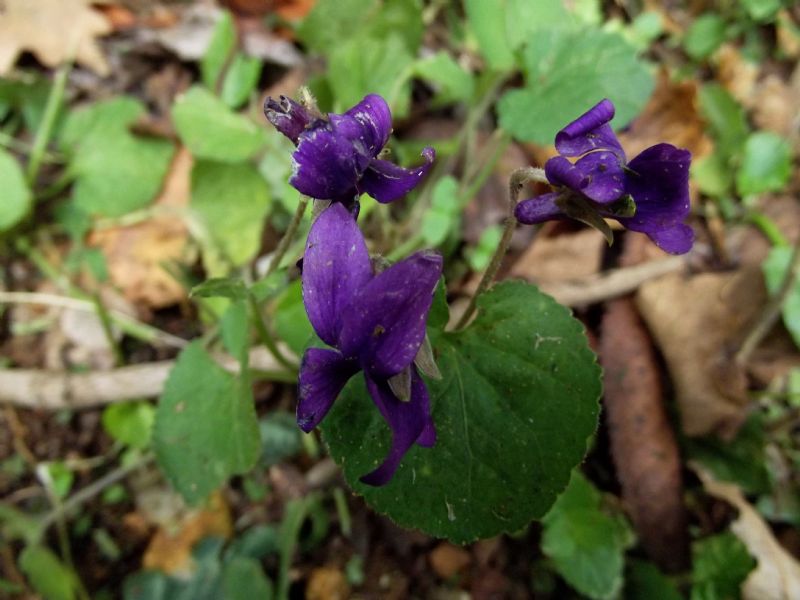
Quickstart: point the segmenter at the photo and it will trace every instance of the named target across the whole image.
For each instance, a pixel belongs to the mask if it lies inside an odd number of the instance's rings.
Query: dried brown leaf
[[[341,570],[334,567],[322,567],[313,569],[306,590],[306,600],[345,600],[350,597],[350,587],[344,574]]]
[[[708,493],[733,505],[739,512],[739,516],[731,525],[731,530],[745,545],[750,553],[758,562],[757,567],[749,574],[742,587],[743,600],[792,600],[800,598],[800,564],[778,542],[770,528],[754,508],[745,498],[740,488],[733,484],[715,480],[709,471],[694,463],[693,468],[700,478]]]
[[[743,331],[761,311],[766,295],[760,269],[750,268],[730,273],[705,273],[687,277],[676,273],[644,284],[637,293],[637,307],[664,356],[674,384],[684,432],[691,436],[716,432],[724,435],[733,433],[743,421],[747,397],[747,383],[744,373],[732,360],[731,354],[738,346]]]
[[[429,555],[429,561],[432,568],[439,577],[444,580],[449,580],[468,566],[471,561],[471,556],[465,549],[446,542],[441,542]]]
[[[514,264],[511,270],[511,276],[520,277],[532,282],[541,283],[561,282],[582,279],[593,275],[599,271],[604,250],[606,246],[603,237],[593,230],[585,229],[574,233],[547,237],[539,235]]]
[[[31,51],[45,66],[54,67],[73,58],[79,63],[104,76],[110,72],[110,68],[94,38],[112,32],[112,25],[98,12],[91,8],[92,0],[4,0],[0,5],[0,75],[7,74],[22,51]]]

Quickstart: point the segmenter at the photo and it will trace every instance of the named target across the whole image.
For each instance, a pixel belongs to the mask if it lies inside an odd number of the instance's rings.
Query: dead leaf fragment
[[[520,277],[533,282],[556,282],[582,279],[595,274],[599,271],[605,246],[604,238],[593,230],[583,229],[578,232],[550,237],[538,236],[512,267],[511,276]]]
[[[87,243],[102,250],[105,255],[111,280],[131,303],[155,309],[176,304],[186,297],[186,291],[176,279],[164,268],[164,264],[185,262],[188,231],[184,222],[178,215],[165,212],[138,224],[114,227],[93,232]],[[190,193],[190,177],[193,160],[187,149],[181,148],[175,155],[161,193],[154,203],[155,207],[178,210],[188,205]]]
[[[441,579],[445,580],[449,580],[469,565],[471,561],[471,555],[464,549],[449,543],[443,542],[436,547],[429,555],[429,560],[432,568]]]
[[[731,358],[731,352],[737,348],[742,333],[760,311],[766,296],[762,275],[758,269],[750,268],[731,273],[704,273],[689,277],[674,274],[643,284],[637,295],[637,305],[641,314],[664,356],[674,384],[684,432],[691,436],[713,433],[728,435],[734,432],[742,422],[747,401],[747,382],[744,375]]]
[[[650,337],[644,328],[630,297],[611,301],[603,317],[600,352],[604,375],[604,402],[615,469],[622,486],[622,497],[641,541],[648,554],[663,568],[675,572],[686,566],[688,549],[686,512],[682,501],[683,489],[679,451],[665,408],[660,373]]]
[[[321,567],[313,570],[310,577],[306,590],[306,600],[345,600],[350,597],[350,588],[346,578],[342,571],[334,567]]]
[[[102,76],[110,73],[110,68],[94,38],[112,32],[112,26],[101,14],[90,7],[92,0],[4,0],[0,5],[0,75],[8,74],[20,53],[26,50],[31,51],[45,66],[54,67],[72,58]]]
[[[695,463],[692,467],[698,475],[708,493],[733,505],[739,512],[739,516],[731,525],[731,530],[745,545],[750,553],[758,562],[757,566],[749,575],[743,584],[742,591],[744,600],[792,600],[800,598],[800,564],[778,542],[767,524],[743,495],[739,487],[733,484],[715,480],[710,472]]]

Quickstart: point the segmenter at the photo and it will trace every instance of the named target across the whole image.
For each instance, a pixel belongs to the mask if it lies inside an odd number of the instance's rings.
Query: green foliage
[[[781,0],[741,0],[741,4],[744,8],[749,16],[754,20],[761,23],[772,21],[781,7]]]
[[[259,427],[261,442],[262,454],[261,458],[263,465],[269,467],[297,454],[302,449],[301,434],[294,416],[287,412],[279,411],[270,414],[259,422]]]
[[[772,294],[776,294],[780,288],[786,276],[787,270],[791,267],[793,249],[787,246],[773,247],[762,265],[768,291]],[[800,278],[795,278],[794,284],[784,301],[782,307],[782,312],[784,324],[798,346],[800,346]]]
[[[686,33],[683,42],[684,50],[693,60],[702,60],[711,55],[725,41],[727,27],[723,18],[715,13],[705,13],[693,21]]]
[[[276,333],[289,347],[298,356],[302,354],[309,340],[313,334],[313,330],[306,314],[302,298],[302,284],[300,280],[296,280],[287,286],[277,299],[273,321]]]
[[[237,277],[217,277],[211,278],[192,288],[190,295],[192,297],[216,297],[227,298],[233,300],[243,300],[247,298],[248,291],[243,281]]]
[[[32,205],[32,196],[19,163],[11,154],[0,148],[0,187],[3,191],[3,197],[0,203],[0,233],[10,229],[16,225],[28,215]]]
[[[247,367],[248,352],[250,344],[248,309],[247,304],[241,300],[231,302],[220,319],[220,328],[222,341],[225,348],[230,354],[238,359],[243,368]]]
[[[692,545],[692,553],[693,559],[691,600],[727,600],[739,598],[741,585],[756,564],[744,545],[735,535],[729,532],[725,532],[696,541]]]
[[[653,89],[653,79],[645,64],[638,60],[634,49],[617,35],[594,30],[574,31],[549,29],[535,31],[529,38],[528,44],[523,53],[524,68],[527,84],[526,88],[510,90],[502,97],[498,106],[501,127],[519,139],[550,145],[558,129],[577,117],[603,98],[610,98],[616,106],[615,126],[621,127],[627,124],[643,107]]]
[[[232,164],[199,160],[193,167],[191,178],[191,208],[203,227],[204,258],[212,273],[218,274],[218,270],[212,267],[216,262],[213,257],[217,256],[234,266],[242,265],[251,260],[260,247],[263,224],[271,204],[266,182],[252,165],[244,163]]]
[[[70,155],[69,171],[76,179],[72,194],[76,206],[87,212],[109,216],[118,216],[144,207],[152,201],[159,190],[170,163],[174,149],[172,144],[163,140],[134,136],[128,129],[144,112],[144,107],[131,97],[121,97],[101,102],[71,112],[65,121],[60,138],[61,147]]]
[[[624,599],[629,600],[684,600],[683,596],[678,590],[675,584],[654,565],[646,561],[633,559],[629,561],[626,573]]]
[[[436,102],[441,105],[453,102],[469,102],[473,97],[475,86],[474,77],[457,63],[450,55],[443,51],[439,51],[435,54],[415,62],[413,67],[415,75],[433,85],[436,91]]]
[[[189,503],[197,504],[232,475],[245,472],[253,465],[258,455],[259,445],[258,427],[249,383],[246,378],[234,377],[215,363],[198,342],[186,347],[181,353],[166,383],[157,411],[154,432],[154,445],[159,465],[171,482]]]
[[[47,479],[47,485],[52,491],[55,496],[62,499],[68,495],[74,482],[74,472],[66,466],[64,462],[60,461],[53,461],[43,464],[44,472]]]
[[[236,49],[237,35],[233,18],[230,12],[224,11],[216,24],[211,39],[200,64],[201,80],[209,90],[216,90],[226,64]]]
[[[625,549],[633,543],[632,533],[621,515],[611,515],[603,510],[601,495],[580,472],[574,471],[569,485],[543,519],[542,550],[553,562],[557,571],[572,586],[586,596],[596,599],[615,598],[622,586]]]
[[[700,109],[704,117],[708,122],[709,128],[715,139],[719,141],[720,148],[726,155],[741,147],[747,137],[749,130],[743,109],[730,94],[721,85],[715,83],[704,85],[699,92]]]
[[[262,65],[259,59],[238,54],[232,60],[227,71],[220,94],[222,101],[231,108],[237,108],[246,102],[257,86],[262,69]]]
[[[74,600],[77,596],[79,584],[76,574],[59,560],[57,556],[44,546],[32,545],[26,547],[19,556],[19,567],[26,576],[32,588],[46,600]]]
[[[762,131],[751,134],[746,140],[741,164],[736,175],[736,187],[740,195],[744,196],[782,189],[788,181],[791,173],[791,149],[788,142],[777,134],[770,132]]]
[[[581,324],[571,317],[568,310],[532,286],[516,282],[500,283],[479,299],[479,315],[467,329],[450,334],[431,329],[446,320],[439,295],[429,321],[429,331],[443,379],[428,382],[438,442],[434,449],[412,448],[390,483],[377,489],[361,484],[357,478],[372,470],[385,456],[390,438],[389,430],[367,393],[361,376],[350,381],[323,424],[323,434],[334,459],[342,466],[347,481],[372,507],[404,525],[461,543],[519,529],[532,519],[542,517],[568,483],[570,472],[586,453],[587,441],[596,428],[598,411],[599,369],[588,347]]]
[[[428,246],[438,246],[444,242],[460,221],[461,205],[459,197],[458,182],[454,177],[447,175],[437,181],[433,190],[431,206],[423,217],[421,228],[422,237]]]
[[[149,402],[126,402],[128,403],[112,404],[105,408],[102,415],[102,424],[107,433],[117,441],[135,448],[144,448],[149,445],[155,416],[155,409]]]
[[[482,233],[476,246],[468,250],[467,257],[469,264],[473,271],[481,271],[487,268],[502,236],[503,232],[503,228],[497,224],[486,228]]]
[[[231,163],[240,162],[252,157],[264,144],[264,135],[261,127],[244,116],[232,112],[224,102],[202,87],[194,86],[176,100],[172,112],[173,121],[178,134],[194,156],[198,158]]]
[[[271,581],[266,578],[259,562],[251,558],[237,557],[226,564],[222,578],[223,596],[225,600],[271,600],[273,596],[273,587]]]

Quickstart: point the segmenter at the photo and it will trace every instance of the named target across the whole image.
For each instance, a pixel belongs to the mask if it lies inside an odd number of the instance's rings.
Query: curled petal
[[[300,104],[289,98],[281,95],[277,101],[271,97],[267,98],[264,104],[264,112],[266,117],[270,122],[278,131],[297,144],[299,136],[310,124],[312,120],[311,114]]]
[[[379,468],[360,478],[363,483],[374,486],[384,485],[390,481],[406,453],[416,441],[421,441],[424,446],[429,447],[435,443],[435,431],[430,423],[430,406],[428,393],[422,378],[413,370],[411,400],[405,403],[395,398],[385,380],[372,378],[365,373],[367,388],[373,400],[392,431],[392,442],[390,451]],[[421,435],[425,438],[420,440]]]
[[[337,133],[327,124],[304,131],[299,137],[299,144],[293,155],[293,173],[289,180],[290,184],[303,194],[316,199],[335,200],[347,195],[354,189],[368,163],[348,138]]]
[[[661,247],[671,253],[683,253],[690,249],[693,237],[689,226],[679,227],[688,215],[690,208],[689,185],[689,169],[692,155],[688,150],[677,148],[669,144],[659,144],[646,149],[629,163],[626,181],[626,192],[632,196],[636,205],[636,214],[630,218],[617,218],[626,228],[648,234]]]
[[[575,191],[580,193],[585,184],[587,176],[582,170],[565,158],[561,156],[557,156],[548,160],[545,165],[545,174],[548,180],[552,185],[567,187]]]
[[[579,156],[593,150],[608,150],[614,152],[623,162],[625,158],[624,152],[609,124],[615,113],[614,105],[610,100],[604,99],[582,115],[558,132],[555,139],[556,150],[563,156]]]
[[[604,151],[595,151],[584,156],[576,162],[576,167],[586,175],[580,192],[587,197],[596,202],[604,204],[613,202],[625,194],[625,175],[623,167],[617,155],[612,152]]]
[[[327,413],[344,386],[347,382],[359,369],[355,362],[346,360],[341,354],[333,350],[318,348],[309,348],[304,354],[300,368],[298,387],[297,422],[302,431],[308,432],[318,425]]]
[[[421,166],[410,169],[406,169],[388,161],[377,159],[373,160],[363,175],[359,187],[361,191],[367,193],[376,200],[382,203],[387,203],[395,200],[407,194],[417,186],[431,166],[435,158],[435,152],[433,148],[427,146],[421,153],[426,162]]]
[[[308,236],[303,262],[302,284],[303,300],[310,322],[321,339],[327,344],[337,347],[342,316],[352,302],[358,290],[364,287],[372,278],[372,270],[369,256],[364,239],[354,219],[343,205],[335,203],[323,211],[312,226]]]
[[[557,206],[555,202],[560,194],[555,192],[541,195],[519,202],[515,209],[515,216],[520,223],[527,224],[536,224],[545,222],[550,220],[561,219],[566,217],[562,209]]]
[[[427,317],[431,307],[435,287],[441,277],[443,258],[435,252],[427,251],[417,253],[393,265],[375,277],[367,284],[358,290],[351,305],[342,317],[339,339],[339,348],[345,356],[358,356],[365,371],[377,377],[388,378],[398,373],[412,363],[425,337]]]
[[[381,96],[375,94],[371,94],[364,97],[364,99],[346,112],[345,115],[352,118],[360,124],[360,130],[358,137],[372,158],[376,157],[381,150],[386,145],[392,130],[392,121],[389,106]]]

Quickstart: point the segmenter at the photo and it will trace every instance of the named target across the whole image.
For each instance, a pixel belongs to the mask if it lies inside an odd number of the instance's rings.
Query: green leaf
[[[491,68],[498,71],[508,71],[514,67],[515,59],[506,29],[505,11],[500,2],[487,2],[483,0],[465,0],[464,5],[470,29],[476,38],[482,54]]]
[[[445,104],[455,102],[467,102],[473,97],[475,85],[474,77],[460,66],[446,51],[440,51],[433,55],[419,60],[414,63],[414,74],[432,85],[436,90],[436,100],[438,104]]]
[[[74,482],[74,473],[62,461],[55,461],[43,464],[48,480],[48,485],[52,490],[56,497],[63,499],[68,495]]]
[[[447,175],[436,182],[432,196],[431,208],[424,214],[421,226],[421,233],[426,244],[430,246],[437,246],[444,242],[460,218],[461,206],[459,198],[458,182],[454,177]]]
[[[360,374],[350,382],[323,423],[324,438],[335,461],[342,466],[347,481],[373,508],[401,524],[461,543],[520,529],[532,519],[542,517],[568,483],[571,469],[581,461],[597,423],[600,371],[586,341],[582,325],[571,317],[568,310],[530,285],[519,282],[501,282],[478,300],[479,315],[466,330],[446,333],[428,328],[443,380],[427,382],[438,436],[434,449],[413,447],[390,483],[377,489],[359,483],[358,478],[374,469],[385,457],[390,441],[390,431],[368,395]],[[442,322],[441,300],[434,299],[437,324]]]
[[[232,300],[245,300],[247,297],[247,288],[241,279],[237,277],[219,277],[209,279],[191,289],[190,297],[217,297],[228,298]]]
[[[550,145],[557,131],[603,98],[610,98],[616,105],[615,126],[619,128],[627,124],[643,107],[653,89],[653,78],[645,64],[637,59],[635,50],[619,36],[594,30],[576,31],[550,29],[538,30],[531,36],[523,55],[527,87],[508,91],[499,101],[498,108],[501,127],[519,139]]]
[[[19,556],[19,566],[28,579],[34,590],[47,600],[74,600],[77,596],[78,581],[76,574],[61,562],[48,548],[41,546],[27,546]]]
[[[234,21],[230,12],[224,11],[215,26],[211,39],[200,64],[201,78],[206,87],[211,90],[215,90],[226,63],[236,49],[237,37]]]
[[[780,0],[741,0],[741,3],[751,18],[760,23],[771,22],[775,17],[777,13],[781,8],[781,4]]]
[[[500,225],[494,225],[486,228],[482,233],[477,244],[474,248],[470,249],[467,255],[470,268],[474,271],[478,272],[482,271],[488,266],[495,251],[502,237],[503,229]]]
[[[318,53],[328,55],[344,41],[353,37],[353,32],[358,32],[360,37],[369,37],[380,39],[393,35],[400,35],[407,52],[415,55],[421,43],[424,26],[422,20],[422,5],[420,0],[317,0],[312,10],[297,30],[298,38],[310,49]]]
[[[181,353],[167,381],[157,411],[154,432],[154,446],[159,464],[170,481],[189,503],[198,504],[232,475],[245,472],[255,463],[259,448],[258,426],[249,383],[228,373],[215,363],[203,349],[198,341],[186,347]]]
[[[533,3],[529,0],[503,0],[506,6],[505,10],[506,32],[511,49],[516,50],[524,46],[535,31],[543,29],[567,28],[575,25],[574,17],[566,10],[563,0],[537,0]]]
[[[408,112],[410,100],[410,89],[409,80],[413,63],[413,56],[406,47],[401,37],[396,34],[389,34],[383,38],[376,38],[360,36],[340,39],[331,52],[328,64],[328,80],[335,97],[334,111],[341,112],[353,106],[369,93],[375,93],[384,97],[391,107],[394,115],[400,118]]]
[[[743,543],[732,532],[726,532],[695,541],[692,545],[692,579],[691,600],[727,600],[733,598],[739,598],[741,585],[749,573],[756,565],[756,561],[749,554]]]
[[[0,202],[0,232],[11,229],[27,216],[32,206],[32,195],[26,183],[24,175],[18,161],[9,153],[0,147],[0,187],[3,191],[3,196]]]
[[[683,596],[678,590],[675,584],[653,564],[642,560],[631,560],[627,568],[624,598],[628,600],[684,600]]]
[[[271,582],[265,575],[259,562],[251,558],[237,557],[229,561],[224,567],[222,575],[222,585],[224,592],[224,600],[271,600],[273,596],[273,587]]]
[[[176,100],[172,112],[173,122],[180,137],[195,157],[225,162],[240,162],[252,157],[264,144],[264,134],[258,125],[244,116],[232,112],[224,102],[202,87],[194,86]]]
[[[220,320],[221,338],[226,349],[230,354],[238,359],[244,369],[247,365],[247,359],[249,347],[249,325],[247,304],[241,299],[230,304],[223,314]]]
[[[313,334],[313,330],[306,314],[302,298],[302,285],[300,280],[295,280],[281,294],[277,301],[274,316],[274,324],[276,333],[298,357],[302,354],[309,340]]]
[[[237,108],[246,102],[257,86],[261,71],[262,65],[259,59],[245,56],[239,52],[233,59],[226,73],[221,92],[222,101],[231,108]]]
[[[198,161],[193,168],[191,178],[191,199],[190,206],[203,228],[206,246],[211,245],[228,261],[235,267],[248,263],[259,249],[264,221],[271,204],[266,183],[255,168],[248,164],[232,164]]]
[[[736,175],[736,185],[738,193],[743,196],[771,191],[778,191],[786,185],[790,177],[792,159],[790,145],[786,140],[773,132],[761,131],[752,134],[747,138],[740,167]]]
[[[117,441],[135,448],[146,448],[150,442],[153,424],[155,419],[155,409],[149,402],[126,402],[128,403],[112,404],[105,408],[102,415],[102,424],[107,433]]]
[[[127,128],[146,112],[139,102],[128,96],[101,102],[69,114],[60,137],[61,147],[71,155],[69,170],[77,178],[72,192],[75,205],[86,212],[110,216],[119,216],[147,206],[155,197],[167,172],[174,149],[171,143],[158,139],[133,136]]]
[[[726,23],[722,17],[714,13],[705,13],[693,21],[686,33],[683,42],[684,49],[689,56],[695,60],[701,60],[706,58],[712,54],[725,40],[726,36]]]
[[[573,474],[569,485],[543,520],[542,551],[551,558],[559,574],[575,589],[591,598],[604,600],[615,597],[623,584],[624,551],[633,542],[630,530],[619,515],[612,516],[602,510],[602,496],[576,469]]]
[[[714,197],[719,197],[728,194],[731,190],[733,182],[732,168],[721,153],[717,152],[713,153],[693,161],[690,168],[691,172],[692,180],[704,194]]]
[[[761,419],[752,415],[732,440],[722,440],[716,437],[690,438],[685,441],[688,457],[697,461],[710,470],[717,479],[736,483],[746,494],[762,494],[770,491],[769,473],[766,467],[765,436]]]
[[[739,151],[747,136],[749,130],[743,109],[730,94],[721,86],[715,83],[704,85],[699,92],[700,107],[704,118],[708,121],[711,132],[718,142],[718,149],[728,155]]]
[[[262,462],[268,467],[277,464],[283,460],[298,454],[302,447],[301,434],[294,415],[283,411],[278,411],[269,414],[259,422],[259,428],[262,446]]]
[[[767,288],[770,294],[775,295],[780,289],[791,263],[793,248],[787,247],[773,247],[767,257],[762,264],[762,270],[764,274]],[[796,278],[793,287],[789,292],[783,303],[782,312],[784,324],[798,346],[800,348],[800,278]]]

